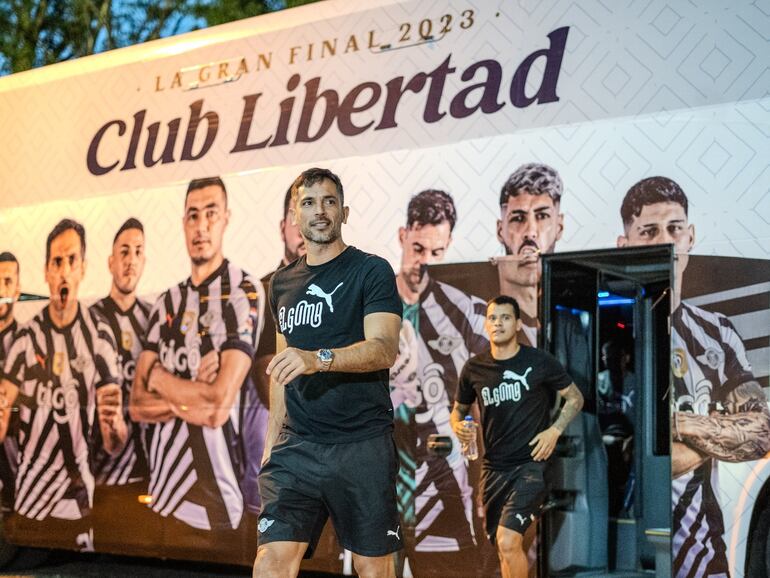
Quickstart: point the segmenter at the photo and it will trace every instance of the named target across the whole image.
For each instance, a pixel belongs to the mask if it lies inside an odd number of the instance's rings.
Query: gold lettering
[[[161,87],[161,78],[159,74],[157,77],[156,75],[156,80],[155,91],[157,92],[165,90],[163,89],[165,88]]]
[[[291,47],[290,54],[289,64],[293,64],[297,55],[296,56],[296,52],[302,47],[298,46]]]
[[[355,52],[359,51],[357,40],[355,35],[350,35],[345,51],[345,53],[347,53],[351,51]]]
[[[239,63],[239,65],[234,75],[237,78],[244,74],[248,74],[249,72],[247,63],[246,58],[242,58]]]
[[[223,79],[223,78],[227,79],[229,77],[228,70],[228,63],[226,62],[220,62],[219,65],[218,74],[217,78],[219,79]]]
[[[263,63],[265,68],[266,69],[270,69],[272,57],[272,52],[270,52],[266,55],[262,53],[259,54],[257,65],[257,71],[260,71],[262,68]],[[293,59],[289,62],[292,63]],[[294,50],[292,47],[292,51]]]
[[[199,70],[198,78],[201,83],[204,83],[208,81],[210,77],[210,71],[209,73],[210,66],[207,65],[202,67]]]
[[[380,46],[379,42],[375,42],[375,30],[370,30],[368,36],[368,48],[370,49]]]
[[[181,73],[180,72],[176,72],[169,88],[171,88],[171,89],[180,87],[182,83]]]
[[[331,42],[327,41],[329,40],[324,40],[322,44],[321,58],[325,58],[328,49],[330,56],[335,56],[336,52],[337,39],[336,38]]]
[[[313,60],[313,49],[314,45],[315,44],[311,43],[307,45],[307,60],[308,62]]]

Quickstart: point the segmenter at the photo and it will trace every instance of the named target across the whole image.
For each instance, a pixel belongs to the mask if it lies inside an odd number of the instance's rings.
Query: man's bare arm
[[[13,410],[13,406],[18,396],[19,390],[17,386],[6,379],[0,380],[0,442],[4,441],[7,435],[10,422],[11,413]]]
[[[366,315],[364,319],[364,340],[343,348],[333,349],[334,358],[330,371],[336,372],[361,373],[390,368],[396,361],[401,320],[397,314],[379,312]],[[321,365],[316,356],[316,351],[307,351],[289,347],[274,357],[268,366],[268,373],[278,384],[284,386],[300,375],[316,373],[322,369]]]
[[[742,462],[763,458],[770,450],[770,414],[765,396],[759,383],[755,381],[747,381],[729,394],[725,407],[729,413],[725,415],[702,416],[684,412],[676,412],[673,417],[676,421],[674,431],[680,437],[674,441],[682,441],[693,448],[711,457],[728,462]]]
[[[475,438],[475,433],[464,427],[464,422],[465,418],[469,413],[471,408],[470,404],[462,404],[456,401],[455,401],[453,409],[450,415],[450,420],[453,431],[461,442],[466,443],[471,441]]]
[[[100,431],[104,448],[107,453],[114,456],[120,453],[124,448],[128,440],[128,430],[123,413],[122,392],[119,385],[113,383],[104,385],[97,389],[96,393],[97,413]]]
[[[234,402],[243,382],[251,368],[251,357],[239,349],[229,349],[221,352],[218,372],[212,382],[184,379],[172,374],[158,364],[153,367],[148,379],[149,390],[157,392],[160,397],[166,401],[177,416],[191,424],[215,428],[224,425],[229,417]]]
[[[262,461],[262,465],[268,460],[273,446],[280,432],[284,422],[286,413],[285,404],[285,390],[283,385],[279,385],[274,379],[269,378],[269,398],[270,408],[267,431]],[[276,355],[287,348],[286,340],[282,334],[276,333]]]
[[[530,446],[534,446],[531,455],[535,461],[542,461],[549,458],[556,446],[558,439],[567,426],[582,409],[584,401],[583,395],[574,383],[572,383],[558,392],[565,401],[556,420],[550,427],[536,435],[529,443]]]
[[[584,402],[583,396],[579,389],[574,382],[567,387],[558,392],[565,401],[560,411],[559,415],[552,426],[559,430],[560,434],[563,433],[567,426],[582,409]]]
[[[681,442],[673,442],[671,450],[671,459],[672,477],[677,478],[695,469],[704,463],[709,457]]]
[[[165,422],[175,417],[170,405],[158,393],[147,391],[147,376],[149,371],[158,359],[157,353],[150,351],[142,351],[137,361],[134,381],[131,389],[129,405],[129,415],[133,421],[151,423]]]

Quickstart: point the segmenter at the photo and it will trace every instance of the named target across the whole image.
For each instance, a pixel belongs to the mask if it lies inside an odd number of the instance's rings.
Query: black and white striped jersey
[[[245,423],[244,415],[250,415],[247,400],[254,385],[248,375],[226,423],[220,428],[201,427],[176,418],[155,426],[148,449],[150,470],[149,494],[153,496],[152,509],[163,516],[173,516],[193,527],[206,530],[238,527],[244,510],[244,498],[240,485],[244,477],[246,449],[244,443],[252,424]],[[157,353],[165,369],[183,379],[195,380],[203,356],[213,350],[239,349],[253,359],[263,321],[265,297],[261,283],[225,260],[221,266],[197,287],[189,278],[161,295],[152,310],[145,348]]]
[[[457,519],[472,518],[472,487],[468,479],[467,467],[449,419],[460,373],[466,361],[473,355],[488,349],[489,343],[484,328],[486,305],[482,300],[445,283],[431,279],[415,305],[405,304],[399,343],[399,355],[390,375],[391,397],[395,410],[396,422],[395,434],[401,465],[398,489],[404,523],[415,526],[416,551],[454,551],[475,546],[474,533],[469,521],[467,526],[459,524]],[[452,438],[452,452],[446,457],[434,456],[428,452],[428,438],[432,433]],[[441,512],[451,512],[449,519]]]
[[[399,359],[391,372],[391,388],[394,407],[403,402],[414,409],[416,426],[421,439],[434,432],[453,436],[449,420],[449,412],[453,404],[460,371],[470,356],[482,352],[490,346],[484,328],[486,304],[480,299],[442,282],[430,279],[426,288],[420,296],[419,304],[413,308],[406,304],[404,311],[404,322],[412,325],[414,337],[406,335],[403,324],[400,344]],[[404,364],[404,370],[399,375],[398,364]],[[411,391],[398,391],[402,384]]]
[[[147,424],[135,423],[131,420],[128,412],[130,393],[135,373],[137,359],[142,350],[142,341],[147,329],[151,305],[138,299],[134,303],[128,310],[122,311],[111,297],[107,296],[93,305],[90,309],[105,322],[117,347],[119,384],[122,391],[123,412],[128,432],[127,444],[117,456],[110,456],[103,448],[102,443],[97,443],[92,460],[92,469],[97,485],[123,485],[148,479],[148,469],[145,442],[145,433]],[[95,427],[95,435],[100,436],[100,429]]]
[[[683,303],[673,313],[671,362],[676,410],[682,412],[689,411],[699,415],[708,415],[713,411],[719,411],[730,393],[741,384],[754,379],[742,340],[726,316]],[[674,575],[678,577],[728,576],[728,569],[725,551],[723,518],[716,494],[718,486],[717,460],[709,459],[698,468],[672,481],[673,534],[672,539]]]
[[[12,412],[6,437],[0,449],[0,506],[5,513],[13,509],[13,501],[18,455],[18,440],[17,436],[18,426],[18,412]],[[0,334],[0,368],[3,367],[7,354],[18,334],[19,326],[14,319]]]
[[[93,499],[94,479],[90,469],[90,458],[93,428],[97,428],[95,391],[101,386],[118,383],[116,349],[107,327],[80,306],[73,322],[61,329],[53,325],[47,306],[23,327],[10,349],[4,368],[4,377],[19,387],[17,402],[19,409],[19,453],[14,510],[25,517],[41,521],[49,517],[76,521],[89,514]]]

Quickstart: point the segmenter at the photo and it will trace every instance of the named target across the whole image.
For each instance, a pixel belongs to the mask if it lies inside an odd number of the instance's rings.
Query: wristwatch
[[[327,372],[329,371],[334,359],[334,354],[331,350],[327,349],[319,349],[316,353],[316,358],[320,361],[321,365],[321,372]]]

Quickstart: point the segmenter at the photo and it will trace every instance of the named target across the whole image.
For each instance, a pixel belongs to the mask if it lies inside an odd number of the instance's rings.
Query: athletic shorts
[[[280,433],[267,462],[259,473],[259,483],[262,505],[258,526],[259,544],[281,541],[309,543],[305,558],[311,558],[326,520],[330,517],[339,541],[344,548],[362,556],[375,557],[386,555],[402,548],[402,533],[399,524],[395,486],[398,467],[396,452],[391,433],[361,441],[339,444],[322,444],[309,441],[285,431]]]
[[[485,529],[490,542],[495,543],[497,529],[499,525],[517,532],[523,535],[532,522],[538,517],[548,495],[547,482],[547,462],[529,462],[507,470],[498,471],[485,468],[482,474],[483,500],[485,511]]]

